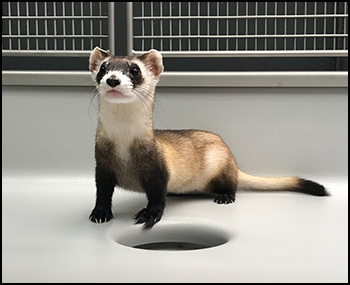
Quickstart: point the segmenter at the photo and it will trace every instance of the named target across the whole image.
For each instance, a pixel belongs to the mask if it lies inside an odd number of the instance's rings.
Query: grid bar
[[[132,4],[131,2],[127,2],[126,6],[127,10],[127,31],[127,54],[130,55],[132,54],[133,42],[132,33],[133,29],[132,12]]]
[[[90,39],[93,35],[86,34],[76,35],[64,35],[66,34],[59,35],[55,35],[46,34],[42,35],[4,35],[1,37],[10,39],[13,38],[42,38],[46,39],[51,38],[49,39],[60,38],[88,38]],[[108,35],[102,35],[98,37],[104,38],[108,38]]]
[[[112,54],[115,54],[115,41],[114,37],[115,33],[115,19],[114,15],[115,3],[113,2],[108,2],[108,8],[110,15],[109,13],[108,22],[108,38],[109,42],[108,43],[109,49]],[[91,41],[91,45],[92,47],[93,45]],[[92,10],[92,7],[91,8]],[[91,24],[92,26],[92,23]]]
[[[339,87],[348,88],[348,72],[327,72],[323,71],[321,72],[214,72],[165,72],[160,75],[159,87],[176,87],[180,86],[185,87],[214,87],[218,88],[225,87],[253,87],[270,87]],[[22,85],[26,86],[33,85],[41,85],[84,86],[91,86],[93,83],[90,72],[84,71],[67,71],[63,72],[55,71],[3,71],[2,74],[3,85]]]
[[[108,16],[63,16],[48,16],[50,15],[42,16],[30,16],[26,15],[28,16],[3,16],[2,19],[5,20],[49,20],[54,19],[52,20],[67,19],[80,19],[78,20],[85,19],[91,20],[94,19],[108,19]],[[61,3],[64,5],[64,2]],[[51,3],[56,3],[54,2],[53,2]]]
[[[80,51],[60,50],[62,51],[54,50],[4,50],[2,52],[2,56],[24,56],[51,57],[87,57],[90,55],[91,51]]]
[[[162,51],[162,57],[173,57],[177,58],[186,57],[289,57],[287,56],[294,57],[348,57],[348,51],[342,50],[337,50],[325,51],[321,50],[315,51],[287,51],[284,50],[280,51],[200,51],[202,52],[194,51]],[[144,51],[138,51],[132,50],[131,55],[140,55],[144,53]]]
[[[348,37],[348,35],[343,35],[339,36],[339,35],[335,33],[336,34],[315,34],[309,35],[311,34],[295,35],[280,35],[276,34],[270,35],[220,35],[180,35],[176,36],[177,39],[186,38],[190,39],[205,38],[210,38],[215,39],[220,38],[224,39],[235,38],[245,38],[243,39],[252,38],[299,38],[307,38],[328,37]],[[170,38],[174,39],[175,36],[159,35],[152,35],[150,36],[134,36],[134,39],[138,39],[142,38],[147,39],[162,38],[167,39],[165,38]]]
[[[213,19],[217,20],[226,19],[266,19],[286,19],[290,18],[291,19],[300,18],[304,19],[305,18],[335,18],[333,17],[340,18],[347,18],[349,14],[330,14],[320,15],[314,14],[316,15],[256,15],[234,16],[217,16],[219,15],[212,16],[206,15],[208,16],[151,16],[137,17],[133,17],[134,20],[188,20],[192,19],[196,20],[207,19]],[[250,2],[245,2],[248,3]],[[286,3],[288,2],[283,2]]]

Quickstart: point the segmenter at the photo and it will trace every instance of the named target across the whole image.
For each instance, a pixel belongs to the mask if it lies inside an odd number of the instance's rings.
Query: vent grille
[[[342,2],[133,2],[133,24],[132,47],[134,53],[143,52],[153,48],[166,53],[187,54],[196,55],[220,52],[225,52],[231,55],[237,53],[285,52],[285,54],[306,51],[310,54],[320,52],[329,52],[329,56],[336,55],[348,50],[348,2]]]
[[[108,46],[108,2],[2,2],[2,50],[9,51],[90,51],[95,45],[104,46]]]

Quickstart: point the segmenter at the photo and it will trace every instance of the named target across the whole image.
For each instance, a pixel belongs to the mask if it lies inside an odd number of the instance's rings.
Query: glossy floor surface
[[[116,190],[113,206],[114,219],[105,224],[94,224],[87,219],[93,205],[93,180],[27,180],[3,180],[3,242],[2,264],[3,282],[202,282],[346,282],[348,271],[348,217],[347,186],[345,181],[323,181],[333,195],[323,198],[294,193],[275,193],[239,192],[235,203],[231,205],[216,205],[211,198],[195,197],[169,197],[163,218],[151,231],[159,236],[163,235],[169,225],[185,236],[191,234],[199,226],[213,230],[217,229],[229,241],[225,244],[205,249],[183,251],[151,250],[133,248],[116,242],[128,233],[129,237],[141,240],[146,239],[148,232],[144,232],[140,225],[133,225],[132,216],[146,205],[145,195]]]
[[[315,180],[325,185],[332,195],[328,197],[316,197],[297,193],[238,191],[235,204],[217,206],[210,197],[168,197],[164,217],[152,230],[145,232],[140,225],[134,225],[132,218],[147,203],[145,195],[116,189],[113,200],[114,219],[105,224],[94,224],[87,219],[93,207],[95,198],[93,149],[97,110],[95,101],[91,104],[93,88],[43,87],[3,87],[2,190],[2,282],[11,282],[202,282],[348,282],[348,189],[347,88],[212,88],[200,89],[162,88],[158,90],[154,121],[157,128],[194,128],[208,130],[220,134],[231,149],[241,169],[247,173],[264,176],[299,176]],[[209,247],[202,249],[184,250],[193,245],[205,244]],[[140,249],[132,246],[153,243],[153,249]],[[176,245],[169,249],[169,244]]]

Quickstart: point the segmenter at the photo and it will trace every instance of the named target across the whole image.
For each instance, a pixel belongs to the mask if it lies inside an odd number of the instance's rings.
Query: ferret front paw
[[[114,217],[110,209],[109,210],[101,208],[94,208],[91,213],[89,217],[89,219],[93,222],[98,223],[102,223],[107,222]]]
[[[159,209],[151,210],[145,208],[140,211],[134,216],[135,224],[140,224],[144,223],[143,229],[148,229],[152,228],[155,223],[159,222],[162,216],[163,212],[163,211]]]
[[[219,204],[229,204],[234,202],[235,200],[235,199],[234,195],[229,193],[224,193],[226,194],[218,194],[214,200],[214,202],[215,202]]]

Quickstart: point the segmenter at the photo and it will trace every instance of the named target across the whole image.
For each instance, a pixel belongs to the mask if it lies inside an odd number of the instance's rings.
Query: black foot
[[[112,214],[111,210],[107,210],[102,208],[94,208],[89,217],[89,219],[93,222],[98,223],[102,223],[107,222],[111,219],[113,218],[113,214]]]
[[[134,216],[135,224],[140,224],[144,223],[143,229],[148,229],[152,228],[155,223],[159,222],[162,216],[163,212],[163,211],[159,209],[152,211],[146,208],[145,208],[140,211]]]
[[[233,194],[218,194],[216,198],[215,197],[214,202],[218,203],[219,204],[229,204],[234,202],[235,200],[235,198]]]

